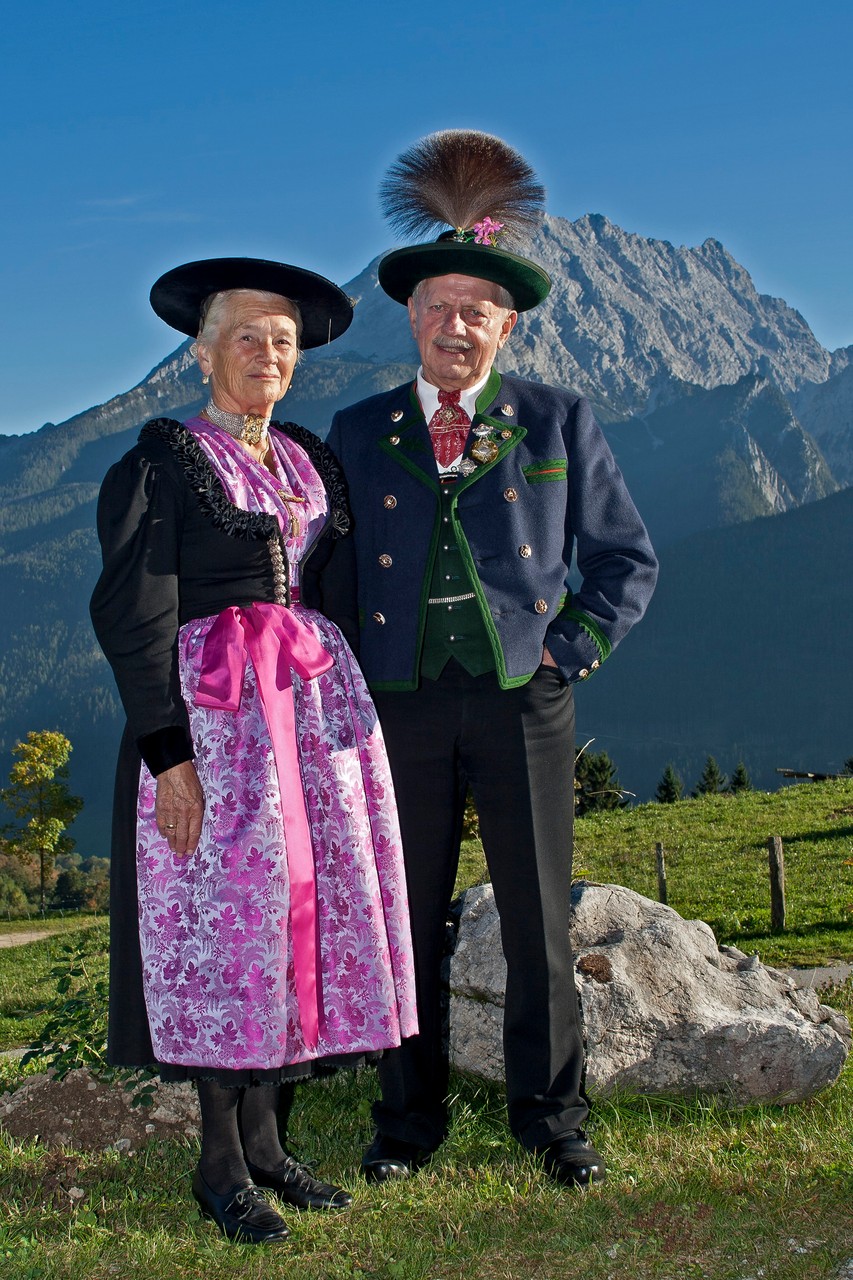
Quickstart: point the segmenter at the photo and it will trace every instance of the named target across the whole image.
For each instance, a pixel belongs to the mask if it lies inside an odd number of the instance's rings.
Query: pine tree
[[[739,792],[750,791],[753,789],[750,777],[743,761],[739,761],[734,772],[732,773],[728,789],[733,795]]]
[[[20,758],[11,766],[9,786],[0,793],[0,801],[13,815],[16,821],[7,826],[8,849],[25,862],[38,858],[40,873],[40,900],[42,913],[45,907],[46,881],[58,853],[70,851],[74,843],[64,832],[82,808],[82,800],[70,793],[65,780],[68,776],[67,763],[72,747],[68,739],[57,731],[29,731],[26,742],[16,742],[12,753]]]
[[[616,774],[616,766],[606,752],[594,753],[583,750],[576,759],[575,768],[575,805],[578,816],[594,811],[605,811],[624,807],[626,802]]]
[[[692,794],[696,797],[717,794],[726,789],[727,781],[713,756],[708,756],[699,780]]]
[[[672,763],[668,763],[656,789],[655,797],[658,803],[674,803],[682,798],[684,787],[683,781],[675,769]]]
[[[55,906],[65,910],[78,910],[85,905],[86,895],[86,885],[85,878],[78,868],[68,868],[58,874],[54,888],[52,900]]]

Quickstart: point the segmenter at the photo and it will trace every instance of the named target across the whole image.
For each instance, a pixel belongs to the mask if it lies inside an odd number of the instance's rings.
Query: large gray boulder
[[[578,882],[573,888],[571,930],[587,1052],[587,1089],[602,1094],[622,1089],[633,1093],[688,1096],[709,1093],[740,1105],[755,1102],[792,1103],[802,1101],[833,1082],[839,1076],[851,1046],[850,1026],[841,1013],[821,1004],[813,991],[798,990],[791,978],[732,947],[719,947],[707,923],[684,920],[673,910],[621,886]],[[450,1046],[455,1068],[492,1080],[504,1079],[501,1034],[506,971],[500,944],[499,923],[490,884],[465,892],[456,948],[450,964]]]

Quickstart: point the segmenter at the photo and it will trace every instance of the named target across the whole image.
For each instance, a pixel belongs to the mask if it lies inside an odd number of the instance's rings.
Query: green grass
[[[194,1143],[165,1143],[131,1158],[108,1153],[86,1156],[0,1142],[0,1272],[18,1280],[106,1280],[110,1277],[270,1280],[297,1275],[302,1280],[462,1280],[560,1280],[577,1274],[588,1280],[678,1280],[692,1276],[723,1280],[761,1275],[789,1280],[822,1280],[853,1255],[853,1071],[812,1103],[791,1108],[753,1107],[737,1113],[717,1104],[622,1099],[598,1102],[593,1136],[606,1155],[610,1174],[604,1186],[582,1194],[552,1186],[536,1163],[508,1139],[500,1090],[457,1077],[451,1136],[439,1154],[414,1180],[394,1186],[370,1189],[357,1175],[358,1159],[370,1134],[369,1102],[376,1089],[371,1072],[337,1077],[299,1090],[292,1135],[293,1146],[356,1197],[352,1211],[333,1216],[286,1214],[293,1233],[285,1245],[261,1249],[230,1244],[197,1216],[188,1192],[197,1152]],[[85,1192],[76,1202],[68,1194],[73,1187]],[[848,1010],[853,991],[842,994]]]
[[[665,850],[669,905],[686,919],[699,918],[710,924],[719,940],[759,954],[763,962],[783,966],[824,964],[834,959],[853,960],[853,779],[786,787],[775,793],[754,792],[684,801],[669,805],[652,803],[621,811],[587,815],[575,823],[574,877],[621,884],[655,900],[658,896],[655,843],[661,843]],[[771,933],[767,838],[778,835],[783,839],[786,875],[787,920],[784,934]],[[464,845],[457,885],[458,890],[489,878],[480,846],[471,840]]]
[[[44,1008],[56,993],[56,981],[50,976],[52,968],[64,957],[64,949],[72,938],[91,929],[91,938],[97,940],[88,963],[95,978],[106,973],[108,938],[105,918],[88,915],[66,915],[64,919],[48,920],[43,928],[57,931],[50,937],[23,945],[0,947],[0,1050],[28,1044],[38,1035],[46,1019]],[[19,933],[25,931],[16,922],[0,924],[0,934]],[[34,930],[43,926],[33,923],[30,927]]]
[[[353,1210],[337,1216],[287,1214],[293,1233],[284,1246],[261,1249],[229,1244],[196,1215],[188,1191],[197,1145],[180,1142],[161,1144],[133,1157],[50,1151],[0,1138],[0,1273],[12,1280],[108,1280],[114,1277],[268,1280],[294,1276],[304,1280],[560,1280],[577,1274],[588,1280],[748,1280],[828,1280],[853,1252],[853,1066],[849,1064],[838,1083],[805,1105],[732,1110],[717,1102],[623,1098],[594,1100],[593,1137],[608,1160],[608,1182],[583,1194],[550,1185],[535,1161],[511,1143],[500,1089],[456,1077],[451,1136],[437,1157],[410,1183],[371,1189],[356,1174],[361,1151],[370,1136],[370,1103],[376,1092],[374,1074],[344,1075],[300,1089],[291,1138],[296,1149],[355,1195]],[[777,963],[852,957],[853,781],[799,786],[781,792],[641,808],[578,822],[576,872],[656,895],[654,843],[667,849],[670,902],[683,916],[708,918],[720,936]],[[52,992],[46,975],[62,942],[55,939],[0,952],[3,1034],[14,1038]],[[785,841],[791,935],[770,935],[765,840],[776,833]],[[463,852],[459,886],[483,880],[482,852],[473,841]],[[826,997],[851,1016],[853,982]],[[24,1019],[17,1025],[6,1000],[13,976]],[[21,1072],[15,1063],[0,1066],[0,1086]],[[103,963],[103,932],[89,936]]]
[[[788,787],[774,793],[753,792],[686,801],[671,805],[648,804],[612,815],[589,815],[576,824],[575,874],[602,881],[621,883],[649,897],[657,898],[656,841],[665,847],[669,905],[686,918],[701,918],[711,925],[720,941],[734,944],[748,952],[757,951],[764,962],[780,965],[821,964],[833,959],[853,960],[853,783],[853,779]],[[782,836],[785,857],[787,916],[785,933],[771,933],[767,838]]]
[[[105,921],[107,917],[86,912],[68,911],[60,913],[46,912],[43,917],[40,912],[34,911],[29,917],[6,920],[0,919],[0,936],[12,935],[22,933],[40,933],[59,934],[76,931]]]

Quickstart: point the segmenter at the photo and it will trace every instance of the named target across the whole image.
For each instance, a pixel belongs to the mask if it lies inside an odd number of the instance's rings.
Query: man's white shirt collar
[[[419,367],[417,377],[417,394],[424,412],[428,424],[439,407],[438,388],[424,379],[422,367]],[[491,370],[489,370],[483,378],[472,387],[461,391],[460,404],[467,414],[473,420],[477,398],[487,383]]]

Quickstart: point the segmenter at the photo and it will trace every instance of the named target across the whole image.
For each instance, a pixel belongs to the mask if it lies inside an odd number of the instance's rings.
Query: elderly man
[[[550,1176],[569,1185],[602,1180],[605,1164],[582,1130],[589,1110],[582,1091],[583,1051],[568,930],[572,852],[574,724],[572,685],[594,673],[644,611],[658,571],[648,537],[587,401],[563,390],[499,374],[493,364],[522,312],[545,300],[551,281],[539,265],[503,247],[506,230],[540,207],[544,194],[524,160],[498,139],[466,131],[451,131],[426,138],[397,162],[383,188],[391,217],[410,230],[432,220],[451,227],[441,238],[392,252],[379,263],[379,282],[388,295],[406,305],[422,363],[416,380],[336,414],[329,441],[348,475],[355,534],[340,543],[324,584],[325,607],[348,630],[375,699],[388,749],[401,820],[416,962],[420,1033],[379,1063],[382,1099],[373,1107],[377,1133],[361,1164],[372,1182],[410,1175],[446,1135],[448,1063],[442,1044],[440,977],[447,914],[456,874],[466,793],[471,787],[500,920],[507,971],[504,1042],[509,1123],[524,1148],[541,1153]],[[568,586],[575,551],[579,587]]]

